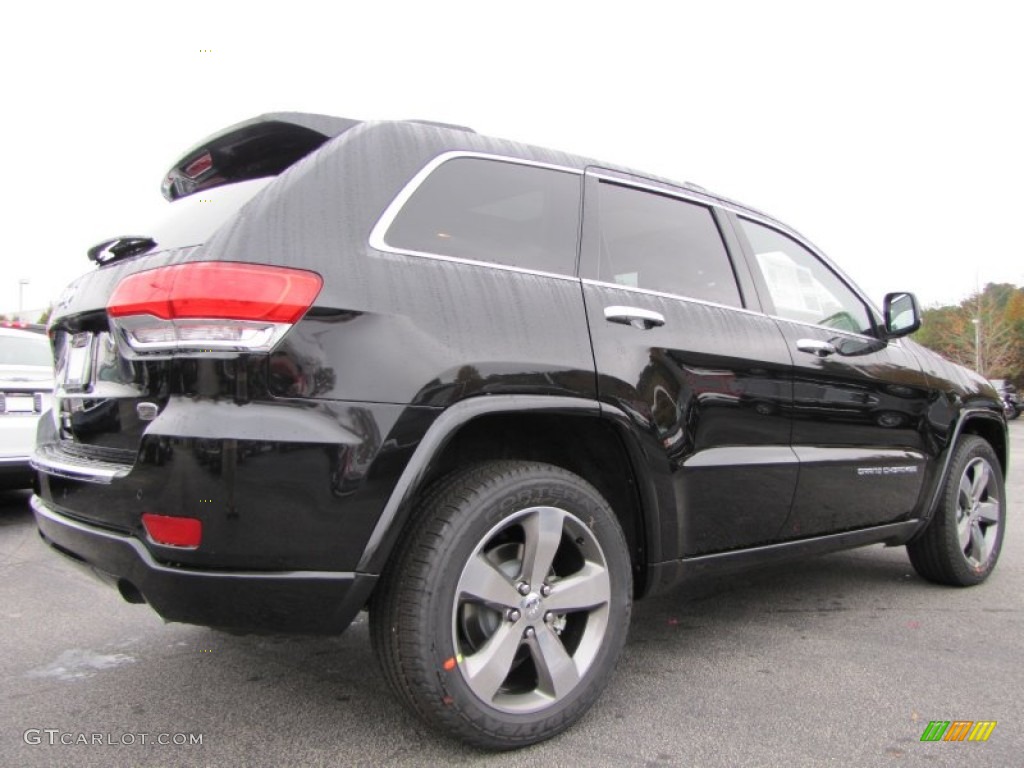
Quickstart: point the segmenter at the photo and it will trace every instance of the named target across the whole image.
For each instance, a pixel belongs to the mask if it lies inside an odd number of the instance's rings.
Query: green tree
[[[924,311],[922,328],[914,338],[921,343],[953,361],[974,369],[988,378],[1008,378],[1019,379],[1024,371],[1024,289],[1008,284],[988,284],[983,291],[973,294],[958,305],[934,307]]]

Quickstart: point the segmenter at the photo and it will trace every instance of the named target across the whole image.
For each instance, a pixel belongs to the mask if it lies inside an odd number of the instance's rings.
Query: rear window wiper
[[[99,265],[103,265],[119,259],[143,254],[155,248],[157,244],[155,240],[149,237],[135,236],[123,236],[103,241],[88,250],[88,258]]]

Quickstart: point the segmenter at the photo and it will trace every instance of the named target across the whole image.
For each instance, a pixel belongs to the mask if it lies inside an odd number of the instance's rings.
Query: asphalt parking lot
[[[612,685],[588,716],[563,737],[514,753],[494,755],[471,750],[425,729],[392,701],[372,658],[365,615],[341,637],[233,636],[197,627],[165,624],[145,606],[132,606],[47,550],[36,535],[25,492],[0,494],[0,723],[0,766],[266,765],[385,766],[471,765],[522,766],[1019,766],[1024,752],[1024,612],[1024,529],[1024,421],[1013,423],[1007,531],[1000,565],[985,586],[961,590],[932,586],[914,575],[903,550],[874,547],[783,565],[680,590],[636,605],[629,643]],[[988,742],[920,742],[922,733],[931,720],[997,721]]]

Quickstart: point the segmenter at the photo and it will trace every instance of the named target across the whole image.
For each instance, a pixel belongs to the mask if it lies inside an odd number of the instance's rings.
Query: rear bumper
[[[41,536],[53,548],[90,570],[104,581],[116,586],[126,599],[137,602],[142,598],[165,620],[231,629],[310,633],[338,633],[346,627],[365,604],[377,580],[375,575],[347,572],[299,571],[275,572],[210,570],[161,564],[155,560],[142,543],[132,536],[112,532],[74,520],[54,510],[40,496],[32,496],[31,504]]]

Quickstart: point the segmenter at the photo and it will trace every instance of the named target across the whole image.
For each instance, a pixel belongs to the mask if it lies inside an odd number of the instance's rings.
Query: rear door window
[[[599,279],[603,282],[666,293],[737,307],[743,306],[734,272],[721,235],[709,207],[679,198],[603,181],[599,184],[600,235]]]
[[[569,275],[575,274],[582,175],[570,171],[475,157],[457,157],[445,161],[420,183],[390,224],[384,236],[384,243],[390,248],[403,251],[499,264],[530,270]]]

